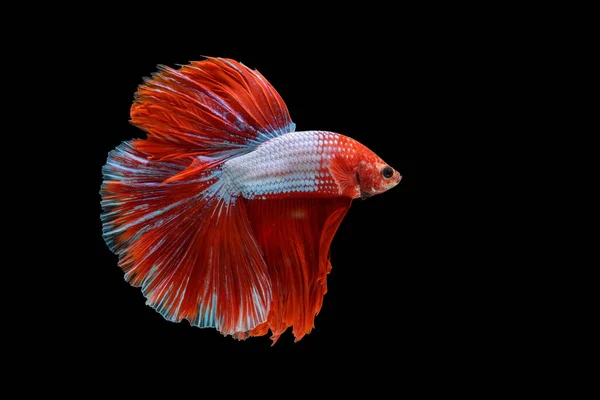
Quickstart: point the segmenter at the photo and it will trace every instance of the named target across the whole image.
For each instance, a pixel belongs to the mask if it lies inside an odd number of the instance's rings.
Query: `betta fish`
[[[354,199],[364,199],[389,190],[400,182],[402,176],[367,147],[347,136],[327,131],[296,131],[285,104],[278,93],[259,72],[231,59],[208,58],[175,69],[164,66],[139,86],[130,113],[131,123],[146,132],[148,138],[126,141],[109,153],[103,173],[101,192],[103,236],[109,248],[117,255],[126,280],[134,287],[140,287],[149,305],[170,321],[179,322],[185,319],[193,326],[217,329],[221,334],[239,339],[271,333],[273,344],[290,326],[296,342],[312,330],[327,290],[327,276],[331,269],[329,250],[334,235]]]

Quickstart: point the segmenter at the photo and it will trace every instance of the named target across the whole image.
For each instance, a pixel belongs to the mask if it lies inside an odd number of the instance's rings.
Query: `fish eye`
[[[393,170],[391,167],[387,166],[383,168],[381,172],[384,179],[390,179],[393,175]]]

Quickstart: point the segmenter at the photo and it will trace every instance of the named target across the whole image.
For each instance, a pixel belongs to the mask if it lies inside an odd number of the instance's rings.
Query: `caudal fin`
[[[258,73],[230,59],[210,58],[200,62],[194,62],[177,70],[165,67],[139,87],[131,112],[131,122],[148,133],[148,138],[124,143],[111,152],[103,169],[104,180],[101,188],[103,232],[107,244],[117,256],[126,278],[133,286],[141,286],[148,303],[170,321],[188,320],[198,327],[214,327],[224,334],[236,334],[240,337],[267,319],[272,299],[270,279],[264,259],[252,232],[245,205],[230,194],[220,180],[222,164],[228,159],[244,154],[268,139],[295,130],[286,106],[274,88]]]
[[[164,183],[169,178],[180,173],[186,167],[173,162],[148,160],[148,154],[138,149],[142,141],[125,142],[111,152],[103,170],[104,180],[101,191],[103,211],[102,217],[104,238],[111,250],[119,256],[119,265],[125,272],[125,279],[134,286],[140,286],[149,304],[170,321],[188,320],[193,325],[200,327],[214,327],[224,334],[233,334],[250,330],[266,320],[272,299],[270,279],[260,250],[252,234],[244,205],[240,202],[235,205],[224,195],[218,166],[174,182]]]

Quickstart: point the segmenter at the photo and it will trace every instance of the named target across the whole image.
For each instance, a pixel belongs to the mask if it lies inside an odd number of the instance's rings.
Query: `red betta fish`
[[[141,287],[148,304],[168,320],[176,322],[186,319],[194,326],[216,328],[220,333],[240,339],[264,335],[271,329],[273,343],[290,326],[297,341],[311,331],[327,290],[326,277],[330,271],[329,246],[353,199],[364,198],[389,190],[400,182],[401,175],[365,146],[346,136],[326,131],[296,131],[285,104],[279,95],[261,74],[231,59],[208,58],[176,69],[162,66],[138,88],[131,110],[131,123],[147,132],[147,138],[124,142],[111,152],[103,169],[104,180],[101,188],[103,235],[108,246],[117,255],[126,280],[135,287]]]

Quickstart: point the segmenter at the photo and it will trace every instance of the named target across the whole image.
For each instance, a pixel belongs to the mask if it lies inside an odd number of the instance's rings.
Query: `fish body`
[[[343,196],[357,198],[363,193],[375,194],[387,190],[399,182],[400,176],[397,172],[389,179],[388,183],[378,186],[374,184],[375,179],[369,176],[369,171],[374,170],[379,171],[387,165],[370,150],[352,138],[331,132],[319,131],[307,131],[290,133],[267,141],[249,153],[225,162],[223,168],[223,179],[227,184],[227,189],[230,194],[252,200],[300,197],[305,198],[333,198]],[[347,183],[348,173],[353,180],[357,178],[363,183],[362,190],[359,182],[352,180]]]
[[[402,177],[366,146],[345,135],[322,131],[296,131],[283,100],[263,76],[233,60],[209,58],[177,69],[165,67],[141,85],[131,110],[131,122],[145,131],[149,137],[125,142],[110,153],[103,169],[102,202],[103,235],[108,246],[117,255],[128,282],[141,288],[147,302],[169,321],[188,320],[194,327],[211,327],[239,339],[270,333],[274,342],[290,326],[297,341],[311,331],[327,290],[326,276],[330,271],[329,246],[353,199],[364,199],[390,189],[400,182]]]

